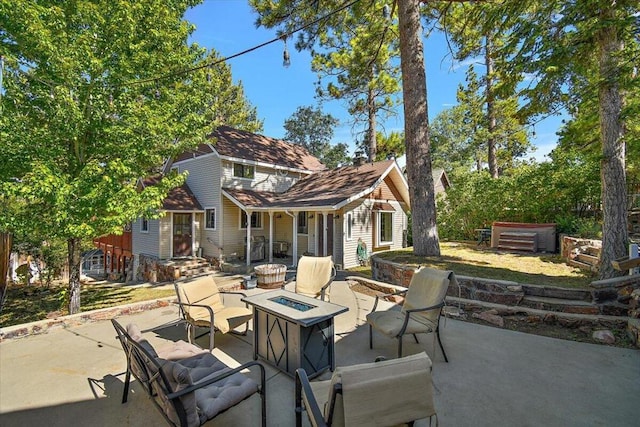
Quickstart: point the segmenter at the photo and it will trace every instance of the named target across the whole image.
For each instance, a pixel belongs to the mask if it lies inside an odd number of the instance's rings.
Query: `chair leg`
[[[402,356],[402,336],[399,336],[398,339],[399,342],[398,347],[398,358],[401,358]]]
[[[122,398],[122,402],[123,404],[127,402],[129,389],[130,381],[130,377],[131,375],[129,367],[127,367],[126,375],[125,376],[124,389]]]
[[[436,330],[436,334],[438,341],[440,347],[444,357],[446,363],[447,362],[448,364],[448,359],[441,340],[439,332],[439,326]]]
[[[414,338],[416,343],[418,344],[419,342],[416,334],[412,334]]]
[[[189,323],[187,325],[187,332],[188,342],[191,344],[193,344],[195,340],[195,327],[193,324]]]
[[[370,349],[374,348],[373,347],[372,342],[372,326],[373,325],[369,324],[369,341]]]
[[[210,327],[209,350],[211,352],[213,350],[214,346],[215,328],[212,324]]]

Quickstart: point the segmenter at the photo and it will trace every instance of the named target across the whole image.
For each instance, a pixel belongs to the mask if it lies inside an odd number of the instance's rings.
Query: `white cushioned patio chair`
[[[225,305],[221,295],[228,294],[235,294],[246,297],[245,293],[237,292],[220,291],[212,276],[207,275],[188,282],[174,282],[181,316],[187,323],[189,343],[193,343],[195,339],[208,333],[210,335],[209,346],[210,352],[214,347],[214,336],[216,330],[224,334],[231,332],[237,333],[235,329],[243,324],[246,324],[243,336],[248,332],[248,322],[252,319],[253,311],[246,306],[237,306]],[[197,327],[207,328],[207,332],[195,337],[195,331]]]
[[[331,256],[322,257],[308,256],[302,256],[298,263],[295,280],[290,280],[281,285],[283,289],[292,282],[295,281],[295,292],[315,298],[319,298],[323,300],[328,299],[328,289],[335,278],[336,274],[336,270]]]
[[[450,284],[458,284],[454,272],[423,267],[414,273],[408,289],[385,295],[377,295],[372,310],[365,318],[369,326],[369,340],[370,348],[373,348],[373,329],[387,336],[398,339],[398,357],[402,357],[402,340],[404,335],[413,334],[416,343],[419,343],[416,333],[435,333],[441,350],[446,361],[448,361],[440,336],[440,324],[441,310],[445,303],[445,298]],[[404,302],[400,310],[376,311],[379,299],[390,295],[404,295]]]
[[[413,425],[414,421],[436,415],[433,398],[433,388],[431,372],[432,363],[426,353],[421,353],[401,358],[336,368],[330,380],[309,382],[305,370],[301,368],[297,369],[295,379],[295,405],[296,427],[302,426],[302,413],[306,412],[312,426],[344,426],[351,427],[368,426],[392,426],[402,424]]]

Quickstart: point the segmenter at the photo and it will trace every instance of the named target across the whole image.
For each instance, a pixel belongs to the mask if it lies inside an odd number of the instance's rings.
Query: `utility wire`
[[[272,39],[232,55],[201,65],[155,77],[132,81],[123,84],[122,86],[130,86],[136,84],[141,84],[155,82],[162,79],[179,76],[210,67],[215,65],[246,54],[278,41],[285,40],[294,34],[318,23],[352,6],[361,0],[353,0],[326,14],[310,22],[300,26],[286,33],[284,33]]]

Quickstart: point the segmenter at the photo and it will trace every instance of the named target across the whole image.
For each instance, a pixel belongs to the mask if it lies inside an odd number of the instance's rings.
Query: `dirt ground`
[[[594,339],[592,335],[595,328],[588,326],[584,326],[573,328],[563,326],[555,324],[549,324],[542,322],[531,322],[526,315],[516,315],[512,316],[503,316],[505,329],[555,338],[567,340],[597,344],[602,345],[610,345],[623,348],[635,348],[635,347],[624,328],[609,328],[615,338],[615,344],[605,344]],[[461,317],[455,319],[493,327],[499,327],[483,320],[474,318],[472,310],[466,310]],[[351,289],[356,292],[371,296],[381,295],[382,293],[359,283],[351,284]]]

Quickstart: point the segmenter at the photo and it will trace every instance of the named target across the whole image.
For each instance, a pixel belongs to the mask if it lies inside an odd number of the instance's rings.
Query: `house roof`
[[[168,211],[202,211],[203,209],[198,200],[192,192],[188,185],[185,183],[179,187],[171,189],[163,202],[162,209]],[[162,176],[157,176],[149,177],[142,180],[141,183],[143,187],[152,186],[158,183]]]
[[[260,192],[248,190],[224,188],[223,192],[237,205],[244,208],[251,208],[264,210],[277,208],[282,209],[300,209],[321,208],[338,209],[352,201],[370,194],[388,175],[399,190],[403,202],[409,205],[409,197],[406,182],[394,160],[389,160],[378,162],[347,166],[335,169],[315,173],[299,181],[284,193]]]
[[[216,153],[221,157],[233,160],[242,160],[278,168],[289,169],[304,172],[313,172],[325,170],[326,166],[301,145],[262,135],[225,126],[219,126],[210,136],[214,141],[208,144],[201,144],[196,150],[182,154],[174,161],[177,162],[204,155]]]

